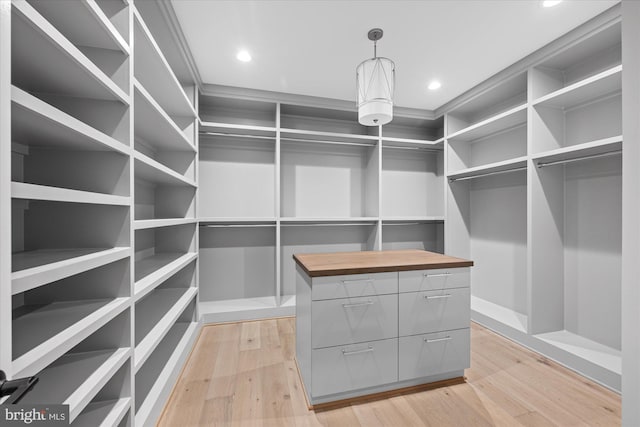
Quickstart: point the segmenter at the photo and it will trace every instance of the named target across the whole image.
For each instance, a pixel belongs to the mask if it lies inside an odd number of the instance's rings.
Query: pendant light
[[[393,119],[393,97],[395,82],[395,66],[394,62],[387,58],[377,57],[377,41],[381,39],[383,35],[383,30],[379,28],[373,28],[368,33],[368,38],[374,42],[374,57],[366,60],[359,64],[356,70],[357,89],[358,119],[359,123],[366,126],[375,126],[387,124]]]

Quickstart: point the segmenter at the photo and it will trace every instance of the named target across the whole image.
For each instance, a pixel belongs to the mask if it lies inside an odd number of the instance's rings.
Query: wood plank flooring
[[[315,413],[308,410],[295,363],[295,318],[282,318],[269,320],[205,326],[158,423],[159,427],[218,426],[278,426],[395,426],[402,427],[421,426],[616,426],[621,424],[621,403],[620,396],[476,324],[471,325],[471,368],[465,371],[468,383]]]

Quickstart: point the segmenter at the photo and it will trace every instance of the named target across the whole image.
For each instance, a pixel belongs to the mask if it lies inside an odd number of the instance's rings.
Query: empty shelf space
[[[241,226],[246,225],[248,226],[253,225],[276,226],[276,218],[274,217],[203,217],[199,217],[198,221],[201,226],[216,225],[224,226],[227,225],[231,226],[236,225]]]
[[[471,295],[471,311],[489,318],[518,331],[526,333],[527,330],[528,318],[525,314],[520,313],[511,309]],[[472,320],[479,320],[481,319],[474,319],[474,316],[472,312]]]
[[[141,178],[146,181],[154,183],[172,185],[178,185],[196,187],[195,182],[178,173],[166,166],[139,152],[135,151],[134,153],[135,161],[134,169],[136,178]]]
[[[395,216],[393,217],[382,217],[383,225],[390,225],[412,223],[425,223],[444,222],[445,219],[444,216]]]
[[[112,299],[65,301],[43,305],[23,306],[14,310],[12,347],[14,360],[13,365],[14,371],[34,374],[73,347],[123,311],[128,306],[128,298],[123,297]]]
[[[523,104],[492,117],[472,125],[448,136],[448,140],[474,141],[492,135],[496,133],[514,128],[520,126],[525,125],[527,121],[527,105]]]
[[[137,80],[134,81],[135,99],[135,115],[134,126],[136,139],[141,138],[152,147],[168,151],[196,151],[194,146],[174,121]]]
[[[131,397],[124,397],[119,399],[101,401],[97,402],[93,402],[86,406],[82,413],[78,415],[73,424],[74,427],[118,426],[131,407]]]
[[[116,247],[108,249],[71,249],[49,250],[39,250],[15,253],[12,256],[12,294],[16,294],[39,286],[48,283],[105,265],[130,256],[130,247]]]
[[[130,100],[128,95],[28,3],[24,1],[12,2],[12,77],[16,85],[31,92],[53,93],[81,98],[88,98],[122,102],[128,105]]]
[[[11,189],[11,197],[17,199],[39,200],[74,203],[99,204],[123,206],[129,206],[131,198],[124,196],[120,196],[68,189],[48,186],[17,182],[12,182]]]
[[[180,365],[185,361],[199,327],[197,322],[176,322],[140,370],[136,373],[135,380],[136,409],[135,418],[135,425],[147,425],[151,414],[161,397],[169,395],[165,388],[175,380]]]
[[[598,99],[610,94],[620,92],[622,84],[622,65],[617,65],[607,70],[544,96],[534,101],[533,105],[566,109],[581,105],[587,102]]]
[[[527,162],[527,156],[517,158],[466,169],[449,174],[447,178],[451,181],[474,178],[488,175],[513,171],[520,170],[526,168]]]
[[[440,141],[424,140],[406,138],[386,137],[382,137],[383,148],[397,148],[420,149],[428,149],[437,150],[436,145],[438,145]]]
[[[156,228],[166,227],[180,225],[188,224],[192,224],[197,222],[197,220],[193,218],[170,218],[166,219],[161,219],[139,220],[134,220],[134,230],[138,230]]]
[[[103,350],[79,353],[71,353],[64,355],[38,374],[39,382],[20,402],[24,404],[38,404],[45,402],[69,404],[70,423],[81,413],[99,391],[129,358],[131,351],[127,347],[110,350]]]
[[[368,146],[374,146],[378,143],[379,137],[375,136],[332,132],[295,129],[281,128],[281,141],[301,144],[310,143],[340,144]]]
[[[212,136],[239,137],[248,138],[268,139],[275,140],[276,136],[276,128],[272,127],[251,125],[241,125],[203,121],[201,121],[199,129],[201,134]]]
[[[378,221],[378,217],[333,217],[329,218],[325,217],[284,217],[280,220],[282,225],[320,225],[339,225],[343,224],[348,225],[358,225],[362,223],[369,224],[374,224]]]
[[[138,371],[179,318],[186,308],[193,300],[198,292],[196,287],[178,288],[158,289],[153,291],[143,299],[136,303],[136,344],[134,360],[134,371]]]
[[[585,158],[594,157],[611,153],[616,153],[622,151],[622,135],[598,140],[557,149],[533,155],[532,158],[539,166]]]
[[[114,26],[95,0],[66,0],[53,2],[49,0],[29,0],[30,4],[68,38],[74,45],[111,50],[117,50],[128,54],[129,48],[123,37]]]
[[[134,76],[141,83],[167,114],[174,116],[195,118],[197,115],[186,94],[166,59],[138,11],[134,7]]]
[[[128,155],[128,147],[118,141],[17,87],[12,85],[12,108],[11,112],[12,126],[12,140],[23,145],[86,151],[107,151],[112,150]]]
[[[166,273],[170,271],[175,272],[176,261],[183,262],[186,258],[196,254],[190,253],[185,254],[181,253],[159,253],[152,256],[136,261],[135,266],[135,271],[136,283],[137,283],[148,276],[155,273]]]
[[[622,366],[622,355],[620,350],[609,347],[574,333],[564,330],[550,332],[534,335],[536,338],[592,363],[602,367],[619,375],[621,374]]]
[[[136,275],[140,274],[144,274],[141,279],[135,281],[135,299],[138,300],[147,294],[177,272],[181,270],[198,257],[198,253],[188,253],[183,255],[176,254],[175,257],[165,254],[169,260],[166,263],[156,259],[155,261],[150,259],[139,261],[136,265]],[[159,265],[161,266],[155,269],[152,267]]]

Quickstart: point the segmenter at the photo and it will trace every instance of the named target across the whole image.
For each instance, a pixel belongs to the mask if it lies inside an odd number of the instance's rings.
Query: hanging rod
[[[229,137],[244,138],[261,139],[270,140],[274,140],[277,138],[274,136],[264,136],[260,135],[242,134],[231,133],[217,132],[212,132],[206,131],[204,132],[200,132],[200,135],[217,136]]]
[[[332,141],[326,140],[311,139],[307,139],[287,137],[280,137],[281,141],[294,142],[317,143],[327,144],[340,145],[349,145],[358,146],[371,147],[376,144],[371,144],[351,142]]]
[[[199,227],[206,228],[246,228],[267,227],[274,227],[276,226],[275,222],[274,224],[254,224],[248,223],[246,224],[199,224]]]
[[[618,155],[622,153],[622,150],[616,150],[614,151],[582,156],[563,160],[559,160],[546,162],[538,162],[536,167],[541,168],[546,166],[550,166],[558,164],[565,164],[588,159]]]
[[[368,226],[375,225],[375,222],[361,222],[331,223],[308,222],[303,223],[281,223],[281,226],[285,227],[298,226],[343,226]]]
[[[431,148],[416,146],[403,146],[387,145],[383,145],[383,149],[386,148],[398,149],[411,150],[420,150],[430,152],[441,152],[444,150]]]
[[[526,170],[528,168],[525,166],[521,167],[518,167],[505,170],[484,173],[476,175],[474,175],[458,178],[449,178],[450,182],[466,180],[482,177],[500,174],[518,171],[522,170]]]

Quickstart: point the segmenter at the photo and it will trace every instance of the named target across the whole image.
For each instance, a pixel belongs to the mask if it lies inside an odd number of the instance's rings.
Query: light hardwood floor
[[[308,411],[295,364],[295,318],[283,318],[270,320],[205,326],[158,423],[161,427],[212,426],[396,426],[400,427],[417,426],[620,426],[621,402],[618,395],[476,324],[471,325],[471,368],[465,371],[467,383],[316,413]]]

